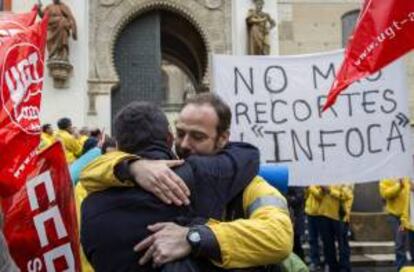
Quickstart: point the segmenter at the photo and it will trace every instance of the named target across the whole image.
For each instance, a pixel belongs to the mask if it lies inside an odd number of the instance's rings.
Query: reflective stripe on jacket
[[[256,176],[245,190],[243,194],[243,208],[247,219],[240,219],[229,222],[219,222],[214,220],[210,220],[208,225],[215,235],[220,246],[222,261],[215,264],[224,268],[241,268],[259,266],[278,263],[284,259],[291,253],[293,246],[293,231],[292,224],[290,219],[286,200],[279,191],[270,185],[263,178]]]

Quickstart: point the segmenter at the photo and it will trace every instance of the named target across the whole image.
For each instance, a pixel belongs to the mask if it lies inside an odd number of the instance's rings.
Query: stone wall
[[[341,48],[342,33],[341,22],[341,16],[347,12],[359,8],[359,1],[318,1],[288,1],[279,1],[278,7],[279,17],[279,51],[281,55],[312,53],[334,50]]]

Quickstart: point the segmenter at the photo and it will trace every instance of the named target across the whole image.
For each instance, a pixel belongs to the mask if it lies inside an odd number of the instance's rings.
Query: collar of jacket
[[[173,152],[169,149],[167,145],[163,143],[154,143],[136,152],[136,156],[137,155],[144,158],[155,160],[170,160],[177,159],[177,158]]]

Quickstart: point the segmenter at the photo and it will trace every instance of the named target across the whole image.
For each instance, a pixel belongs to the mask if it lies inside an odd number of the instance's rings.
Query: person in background
[[[101,130],[96,128],[90,131],[89,136],[86,141],[84,141],[82,152],[82,154],[84,154],[94,147],[98,146],[99,142],[100,141],[102,137],[102,133]]]
[[[84,127],[86,126],[82,127],[79,131],[79,141],[82,146],[83,146],[85,142],[86,142],[90,135],[90,131],[89,131],[88,127]]]
[[[42,124],[41,141],[41,142],[39,146],[39,150],[43,150],[50,146],[55,140],[54,132],[51,124],[44,124],[43,126]]]
[[[395,247],[396,264],[398,271],[407,263],[406,250],[407,252],[407,240],[409,237],[409,249],[411,260],[413,260],[414,254],[414,236],[409,234],[408,230],[410,229],[409,218],[408,214],[410,190],[411,185],[410,182],[410,178],[406,177],[402,179],[382,179],[379,184],[381,197],[385,200],[385,209],[388,215],[388,220],[391,226],[394,237]]]
[[[65,117],[58,120],[57,124],[58,128],[58,132],[56,134],[56,139],[60,140],[64,148],[65,152],[65,156],[68,163],[69,164],[70,164],[80,156],[82,152],[82,146],[81,146],[79,141],[75,137],[73,134],[73,130],[72,123],[70,119]]]
[[[108,137],[110,136],[105,136],[105,139],[102,145],[102,154],[107,154],[105,153],[116,151],[117,149],[117,143],[115,139],[116,138]]]
[[[319,228],[320,222],[319,208],[321,204],[322,196],[322,190],[320,186],[313,185],[308,187],[306,191],[305,214],[306,212],[307,218],[308,235],[310,250],[310,258],[311,262],[309,268],[311,272],[322,270],[323,264],[320,259],[320,248],[319,246],[320,232]]]
[[[292,220],[294,228],[294,239],[293,252],[298,256],[304,261],[305,260],[304,251],[302,247],[302,239],[304,232],[305,225],[304,202],[304,188],[300,187],[289,187],[287,195],[287,199],[290,213]]]
[[[321,186],[320,194],[321,200],[321,204],[319,208],[320,222],[320,228],[323,245],[324,256],[330,272],[346,271],[347,272],[351,270],[349,258],[350,258],[350,254],[344,249],[343,232],[342,228],[345,215],[344,203],[348,201],[353,197],[352,192],[349,188],[342,185],[332,185],[330,186]],[[335,244],[335,240],[338,242],[339,262],[337,258],[337,252]]]

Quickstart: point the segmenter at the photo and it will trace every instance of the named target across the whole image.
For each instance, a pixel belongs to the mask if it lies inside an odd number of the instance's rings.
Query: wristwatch
[[[190,227],[190,228],[187,234],[186,238],[191,247],[192,251],[192,254],[197,255],[198,255],[200,247],[201,241],[201,237],[200,230],[196,227]]]

